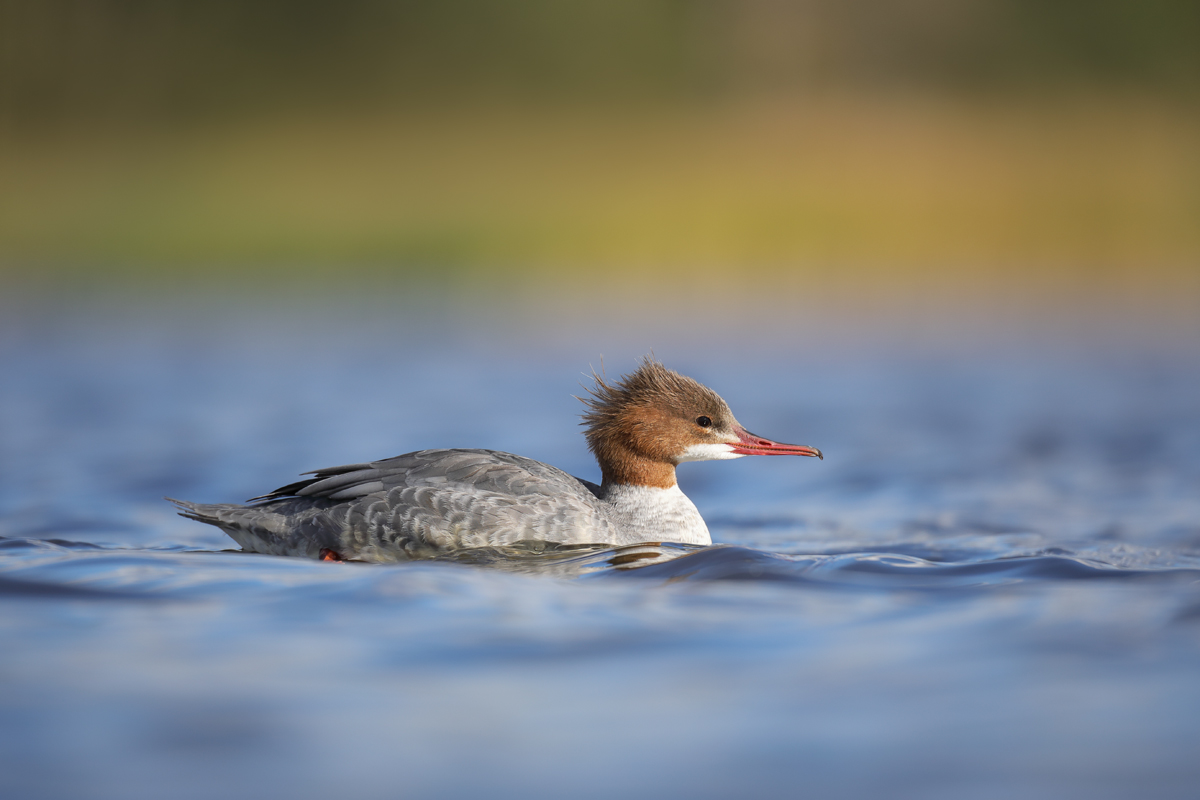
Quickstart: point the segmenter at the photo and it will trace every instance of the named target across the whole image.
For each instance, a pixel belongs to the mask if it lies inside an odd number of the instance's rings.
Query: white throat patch
[[[739,458],[746,454],[732,452],[734,446],[723,443],[700,443],[689,446],[677,460],[680,463],[692,461],[715,460],[723,460]]]

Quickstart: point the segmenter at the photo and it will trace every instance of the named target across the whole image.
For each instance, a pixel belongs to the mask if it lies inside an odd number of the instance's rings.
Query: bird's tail
[[[170,502],[180,509],[179,516],[211,525],[222,526],[222,521],[218,512],[224,507],[218,504],[202,504],[165,497],[164,499]]]
[[[217,527],[223,531],[246,551],[282,555],[303,555],[316,558],[321,547],[337,549],[336,536],[310,539],[310,531],[297,529],[294,519],[278,511],[271,503],[252,506],[234,504],[199,504],[167,497],[179,510],[180,516]]]

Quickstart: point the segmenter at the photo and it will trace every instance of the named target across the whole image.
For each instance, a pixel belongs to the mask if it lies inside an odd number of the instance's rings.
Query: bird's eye
[[[701,416],[697,418],[696,422],[700,427],[707,428],[712,425],[712,420],[707,416]]]

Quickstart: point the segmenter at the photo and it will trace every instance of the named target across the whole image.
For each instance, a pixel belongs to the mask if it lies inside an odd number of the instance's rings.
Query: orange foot
[[[322,548],[319,552],[319,560],[326,561],[343,563],[345,561],[339,553],[329,548]]]

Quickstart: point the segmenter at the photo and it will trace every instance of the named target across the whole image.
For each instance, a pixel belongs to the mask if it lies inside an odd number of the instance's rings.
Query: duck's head
[[[629,483],[665,487],[675,486],[674,468],[679,462],[737,458],[748,455],[797,455],[824,458],[817,448],[779,443],[750,433],[736,419],[723,398],[697,381],[670,370],[648,357],[636,371],[611,384],[594,374],[595,386],[588,389],[591,397],[581,398],[588,408],[583,417],[589,447],[601,466],[605,483]]]

